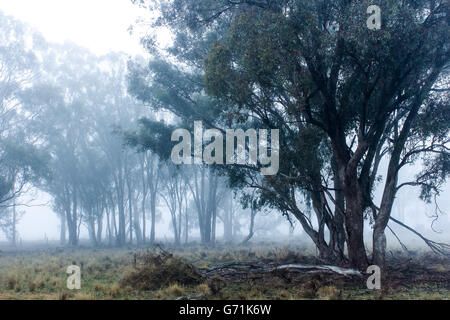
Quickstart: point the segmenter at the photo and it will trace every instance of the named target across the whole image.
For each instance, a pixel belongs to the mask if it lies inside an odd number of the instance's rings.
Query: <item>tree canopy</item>
[[[373,263],[383,267],[386,247],[385,233],[397,191],[404,186],[421,186],[424,201],[438,194],[449,173],[449,137],[450,111],[448,103],[449,40],[448,1],[381,1],[382,24],[380,30],[370,30],[366,25],[368,3],[364,1],[318,0],[240,1],[180,0],[151,2],[135,1],[158,9],[161,14],[153,22],[153,27],[168,27],[175,36],[174,44],[164,54],[170,58],[157,57],[147,66],[135,65],[130,77],[130,91],[139,99],[158,109],[169,110],[185,122],[201,119],[211,127],[223,129],[232,126],[266,127],[280,129],[281,162],[279,175],[261,179],[255,169],[233,166],[225,168],[233,185],[238,188],[251,187],[256,189],[262,202],[296,218],[317,246],[323,258],[334,261],[348,261],[353,267],[366,268],[369,262],[363,237],[364,219],[373,221]],[[398,183],[399,170],[410,163],[422,166],[422,172],[410,181]],[[151,52],[157,53],[152,37],[143,39]],[[382,191],[382,200],[375,204],[374,192],[379,187]]]

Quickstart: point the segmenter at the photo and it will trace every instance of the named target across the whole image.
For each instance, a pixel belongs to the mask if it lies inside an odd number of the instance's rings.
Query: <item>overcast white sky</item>
[[[138,38],[132,37],[126,29],[135,22],[139,15],[148,14],[140,9],[129,0],[0,0],[0,10],[30,25],[42,33],[47,40],[54,42],[62,42],[70,40],[89,49],[99,55],[112,51],[123,51],[130,54],[142,53]]]

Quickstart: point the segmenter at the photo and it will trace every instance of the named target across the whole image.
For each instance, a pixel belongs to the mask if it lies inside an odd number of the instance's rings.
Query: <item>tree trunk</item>
[[[212,209],[212,223],[211,238],[211,242],[214,246],[216,243],[216,232],[217,214],[217,210],[216,205],[215,203]]]
[[[129,236],[130,244],[133,244],[133,213],[132,202],[133,194],[132,192],[130,178],[129,173],[127,173],[127,177],[126,179],[127,183],[128,195],[129,223]]]
[[[91,242],[94,247],[97,246],[97,242],[95,224],[95,220],[93,216],[93,215],[92,211],[90,214],[88,230],[89,231],[89,235]]]
[[[383,269],[385,268],[386,239],[385,234],[385,230],[389,221],[391,215],[393,204],[395,199],[396,189],[398,178],[397,171],[396,169],[397,165],[395,164],[390,166],[384,191],[379,212],[375,217],[375,221],[373,235],[373,264],[378,266]]]
[[[66,217],[64,213],[63,213],[59,215],[60,219],[60,245],[63,246],[66,244]]]
[[[102,210],[100,215],[97,218],[97,243],[99,246],[102,242],[103,230],[103,209],[100,210]]]
[[[345,223],[347,235],[347,240],[348,254],[349,262],[351,267],[356,268],[360,270],[366,270],[368,266],[368,261],[364,243],[363,231],[364,223],[362,209],[363,211],[361,204],[359,204],[357,199],[352,196],[348,196],[346,199],[346,206],[347,204],[346,212]]]
[[[185,210],[184,232],[185,242],[186,245],[188,243],[188,239],[189,235],[188,236],[189,230],[188,225],[189,221],[188,214],[189,214],[188,210],[187,197],[184,198],[186,199],[185,201],[186,205]]]
[[[156,216],[156,193],[153,189],[151,192],[151,224],[150,239],[150,243],[153,244],[155,243],[155,234]]]
[[[178,227],[177,218],[176,207],[172,207],[171,210],[172,226],[174,234],[174,242],[177,247],[180,243],[180,240],[178,234]]]
[[[178,214],[178,228],[177,233],[178,231],[178,244],[181,244],[182,238],[181,239],[182,229],[182,211],[183,213],[182,202],[183,202],[182,199],[179,203]]]
[[[138,206],[137,200],[136,197],[133,201],[134,222],[134,228],[137,244],[139,244],[143,243],[142,238],[142,233],[140,224],[140,220]]]
[[[119,183],[120,184],[116,186],[117,197],[118,203],[117,202],[118,208],[118,225],[119,223],[118,230],[119,228],[118,233],[117,244],[120,246],[125,245],[126,240],[125,217],[124,202],[123,187],[122,189],[123,185],[120,181]]]
[[[233,239],[233,221],[234,215],[233,200],[233,196],[232,192],[229,192],[227,196],[229,201],[228,202],[225,206],[223,218],[224,230],[224,240],[227,242],[231,242]]]
[[[334,159],[332,161],[332,167],[334,178],[335,200],[336,201],[334,211],[333,224],[336,229],[333,235],[334,239],[335,248],[342,256],[344,258],[345,243],[346,239],[344,225],[345,198],[341,182],[339,178],[339,174],[337,165]]]
[[[17,238],[17,218],[16,205],[16,201],[14,196],[13,201],[13,213],[12,230],[12,244],[15,248],[17,242],[16,238]]]
[[[147,191],[143,190],[142,205],[142,243],[145,244],[146,240],[146,192]]]
[[[108,208],[106,211],[106,215],[107,229],[106,229],[108,241],[108,242],[109,247],[112,243],[112,233],[110,219],[110,214]]]
[[[78,228],[77,224],[78,220],[77,215],[77,196],[75,191],[74,190],[72,197],[72,208],[68,207],[68,211],[66,211],[68,224],[69,240],[69,245],[72,246],[77,246],[78,244]]]
[[[117,244],[118,235],[118,231],[116,219],[116,214],[115,205],[116,204],[112,203],[111,210],[111,228],[114,233],[113,234],[114,239],[116,242]]]
[[[249,233],[248,235],[243,242],[243,244],[245,244],[249,242],[252,238],[254,235],[254,223],[257,211],[252,206],[251,209],[251,215],[250,220]]]

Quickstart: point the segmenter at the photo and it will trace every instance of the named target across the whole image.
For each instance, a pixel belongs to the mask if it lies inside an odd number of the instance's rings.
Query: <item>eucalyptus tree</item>
[[[408,186],[422,186],[422,197],[425,201],[438,194],[449,173],[449,129],[448,82],[449,54],[448,2],[431,0],[397,1],[389,0],[381,3],[382,21],[381,30],[367,29],[367,4],[361,1],[319,0],[236,1],[222,0],[175,0],[137,1],[161,12],[153,27],[169,26],[175,36],[174,44],[167,52],[175,62],[156,60],[146,68],[136,67],[131,74],[130,89],[139,99],[170,111],[184,120],[201,119],[210,126],[224,128],[225,124],[238,126],[247,124],[251,120],[261,126],[280,129],[282,156],[278,175],[259,179],[255,173],[259,168],[234,167],[229,171],[232,182],[240,188],[251,186],[256,189],[264,203],[296,218],[317,247],[322,257],[335,262],[348,262],[353,267],[365,269],[369,263],[363,237],[364,218],[373,219],[373,263],[384,266],[386,244],[385,232],[398,189]],[[423,171],[410,181],[398,184],[399,171],[405,166],[414,163],[422,165]],[[375,203],[374,191],[381,187],[383,194],[380,203]],[[147,37],[143,42],[155,53],[153,38]],[[388,162],[388,170],[380,172],[382,160]],[[348,255],[343,254],[345,241]],[[309,207],[314,215],[314,220],[308,212]]]
[[[87,228],[92,245],[97,246],[102,243],[103,222],[106,209],[108,204],[107,199],[108,195],[111,191],[111,172],[108,167],[105,155],[97,150],[99,147],[85,145],[79,156],[79,184],[80,208],[83,213],[83,221]]]
[[[20,203],[20,197],[30,190],[32,186],[40,183],[41,178],[45,178],[48,174],[46,164],[47,158],[44,151],[40,149],[28,127],[28,122],[35,114],[24,109],[20,98],[26,89],[33,85],[33,80],[38,75],[39,62],[35,52],[39,50],[42,42],[41,36],[22,23],[0,12],[0,206],[2,211],[0,221],[12,243],[16,244],[17,234],[16,226],[19,219],[17,207]]]
[[[141,118],[138,122],[139,130],[129,130],[125,132],[124,139],[127,145],[134,148],[141,153],[142,157],[141,164],[142,184],[144,199],[148,198],[150,205],[150,230],[149,239],[150,243],[155,243],[156,235],[157,208],[159,197],[159,190],[161,185],[162,173],[161,169],[168,156],[167,149],[168,143],[167,139],[170,129],[148,118]],[[142,209],[144,215],[146,205],[143,202]],[[151,131],[147,129],[151,127]]]
[[[53,197],[53,207],[60,217],[62,230],[67,227],[69,235],[69,245],[77,245],[82,223],[86,225],[93,244],[97,245],[101,243],[105,226],[105,214],[108,241],[121,245],[125,245],[127,232],[131,241],[136,234],[139,242],[141,237],[139,212],[136,208],[136,202],[142,189],[138,177],[138,155],[125,146],[121,132],[136,125],[136,120],[145,113],[145,109],[127,94],[126,85],[126,56],[122,54],[111,54],[99,57],[92,54],[87,50],[69,43],[63,45],[51,44],[41,53],[42,61],[39,78],[21,94],[21,101],[25,109],[30,112],[39,111],[29,124],[35,138],[50,154],[51,176],[41,188]]]
[[[164,201],[171,216],[171,221],[175,245],[181,245],[181,237],[183,213],[184,198],[187,192],[187,182],[184,180],[180,171],[181,169],[170,163],[168,163],[164,166],[163,171],[161,187],[159,192],[160,196]]]

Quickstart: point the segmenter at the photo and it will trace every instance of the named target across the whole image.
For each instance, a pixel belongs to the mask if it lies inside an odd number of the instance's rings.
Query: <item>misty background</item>
[[[129,29],[147,13],[129,1],[91,0],[42,0],[38,1],[14,0],[0,0],[0,13],[23,22],[42,35],[46,42],[61,46],[63,50],[75,45],[84,48],[97,57],[102,57],[113,52],[122,55],[124,59],[140,56],[144,59],[147,54],[140,42],[141,33],[138,29],[131,33]],[[399,193],[393,209],[393,216],[411,226],[434,240],[444,242],[449,242],[450,220],[450,185],[447,183],[442,190],[441,196],[436,200],[441,211],[436,212],[436,203],[427,204],[419,199],[420,190],[413,188],[403,188]],[[58,241],[60,236],[60,220],[52,208],[52,196],[34,188],[30,192],[21,197],[19,202],[26,204],[18,207],[18,211],[23,213],[17,226],[18,236],[21,241]],[[309,241],[299,225],[294,222],[294,230],[292,231],[289,222],[276,211],[270,211],[256,216],[255,236],[271,240],[286,239]],[[157,225],[157,239],[168,240],[173,238],[170,213],[163,201],[159,201],[157,209],[158,214]],[[422,246],[422,241],[412,234],[394,225],[393,230],[407,243]],[[248,211],[243,210],[238,239],[246,238],[249,223]],[[418,165],[406,167],[401,173],[399,184],[418,173]],[[171,41],[169,31],[158,34],[158,39],[163,45]],[[80,239],[88,239],[88,228],[81,223]],[[398,245],[390,232],[386,230],[390,245]],[[223,234],[223,226],[219,221],[217,235],[219,239]],[[190,237],[199,237],[198,230],[194,229]],[[376,189],[375,198],[379,200],[381,190]],[[0,241],[7,241],[6,236],[0,232]],[[142,114],[150,112],[143,105]],[[380,165],[386,169],[386,162]],[[370,228],[367,223],[366,229]]]

